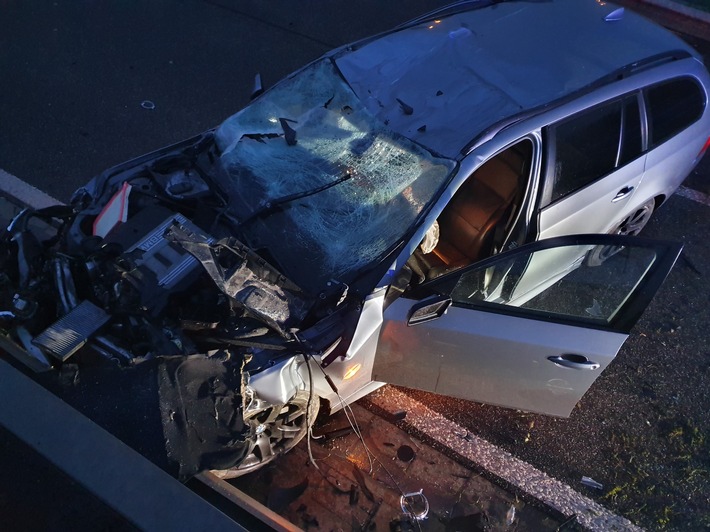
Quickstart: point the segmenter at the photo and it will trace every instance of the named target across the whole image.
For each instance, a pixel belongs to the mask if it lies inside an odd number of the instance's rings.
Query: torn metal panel
[[[229,366],[220,361],[201,356],[168,359],[158,368],[158,381],[160,400],[160,410],[168,458],[178,464],[180,478],[186,479],[201,471],[209,469],[227,469],[241,462],[251,449],[249,438],[250,430],[243,418],[244,405],[243,400],[244,375],[238,362],[234,362]]]
[[[236,301],[252,316],[264,322],[285,337],[290,337],[289,329],[299,324],[310,308],[310,301],[296,293],[298,288],[282,276],[268,267],[262,260],[260,264],[256,263],[257,257],[245,248],[235,248],[225,241],[220,241],[213,245],[204,237],[193,232],[183,225],[172,225],[164,235],[167,239],[181,246],[198,260],[222,292]],[[259,270],[267,275],[259,275]]]

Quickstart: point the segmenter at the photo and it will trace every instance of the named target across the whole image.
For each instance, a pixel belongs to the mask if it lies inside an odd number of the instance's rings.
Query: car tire
[[[217,476],[224,479],[235,478],[250,473],[259,469],[295,447],[306,435],[316,419],[320,406],[320,398],[316,395],[311,395],[308,390],[300,390],[288,403],[280,405],[266,405],[260,409],[250,413],[245,420],[251,427],[252,448],[241,463],[229,469],[211,471]]]
[[[650,220],[655,208],[655,201],[651,199],[637,209],[631,214],[615,225],[609,234],[635,236],[640,233]],[[621,248],[618,246],[597,246],[589,252],[586,259],[586,265],[592,267],[601,265],[609,258],[616,254]]]

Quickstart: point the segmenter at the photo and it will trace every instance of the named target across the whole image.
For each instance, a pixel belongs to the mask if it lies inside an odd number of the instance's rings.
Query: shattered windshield
[[[238,219],[245,221],[243,229],[250,246],[264,255],[305,290],[320,291],[331,278],[348,284],[361,269],[376,262],[392,247],[413,223],[426,204],[431,201],[454,167],[453,161],[435,156],[422,147],[392,131],[369,112],[339,75],[330,59],[323,58],[275,87],[261,98],[223,123],[215,134],[222,162],[237,196],[232,201],[232,210]]]

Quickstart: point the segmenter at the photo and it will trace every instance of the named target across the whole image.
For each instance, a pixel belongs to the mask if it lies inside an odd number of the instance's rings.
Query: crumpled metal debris
[[[400,505],[403,513],[418,521],[426,519],[429,512],[429,503],[427,498],[423,494],[423,489],[418,490],[420,491],[404,494],[400,498]]]
[[[586,486],[589,487],[596,489],[601,490],[603,489],[603,485],[600,483],[589,477],[585,476],[583,476],[581,480],[581,483]]]
[[[506,526],[510,526],[514,523],[516,515],[516,509],[514,505],[511,505],[509,509],[506,514]]]

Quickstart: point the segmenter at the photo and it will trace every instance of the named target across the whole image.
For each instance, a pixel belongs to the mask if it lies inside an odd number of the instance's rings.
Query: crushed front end
[[[192,143],[106,171],[77,193],[71,205],[21,211],[0,236],[0,351],[10,354],[36,372],[40,381],[101,425],[182,479],[204,469],[228,469],[241,463],[258,443],[260,422],[252,410],[258,398],[249,386],[249,377],[304,351],[296,333],[330,312],[331,295],[309,296],[235,236],[239,232],[231,220],[224,195],[209,176],[219,172],[210,132]]]

